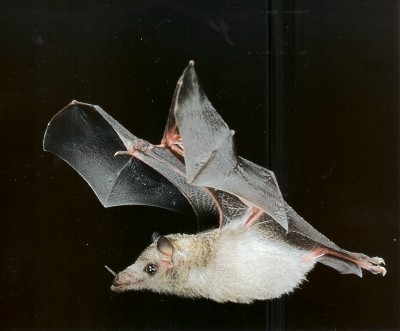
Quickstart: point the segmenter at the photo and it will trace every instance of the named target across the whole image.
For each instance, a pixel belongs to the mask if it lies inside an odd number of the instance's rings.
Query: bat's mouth
[[[128,286],[126,285],[114,285],[114,283],[111,287],[111,290],[114,292],[123,292],[128,290]]]
[[[131,290],[139,290],[140,288],[141,287],[137,284],[141,281],[133,283],[128,284],[114,285],[114,283],[111,287],[111,290],[114,292],[123,292]]]

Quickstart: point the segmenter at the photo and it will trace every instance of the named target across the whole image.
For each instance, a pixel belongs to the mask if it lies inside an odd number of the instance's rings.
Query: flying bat
[[[148,290],[194,298],[203,297],[219,302],[227,301],[245,303],[279,297],[284,294],[291,292],[305,280],[306,275],[318,262],[333,268],[344,274],[355,274],[362,277],[362,268],[374,274],[385,275],[384,259],[347,251],[339,247],[315,229],[292,209],[284,200],[273,172],[236,155],[233,138],[234,134],[213,107],[200,85],[194,67],[194,62],[190,61],[179,80],[172,101],[163,138],[159,144],[154,145],[143,139],[136,137],[98,106],[74,101],[54,116],[48,125],[44,139],[44,149],[53,153],[66,161],[87,181],[104,207],[123,205],[147,205],[164,208],[181,213],[194,212],[198,218],[214,217],[220,226],[195,234],[173,234],[164,236],[157,233],[153,234],[151,243],[131,266],[118,273],[111,271],[115,276],[111,290],[118,292],[133,290]]]

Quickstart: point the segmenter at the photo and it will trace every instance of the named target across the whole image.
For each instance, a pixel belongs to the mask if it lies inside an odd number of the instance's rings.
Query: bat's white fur
[[[167,267],[160,258],[155,244],[150,245],[142,254],[134,264],[119,274],[113,287],[116,291],[148,289],[159,292],[175,294],[188,297],[205,297],[220,302],[230,301],[235,302],[249,303],[255,300],[261,300],[274,298],[290,292],[304,280],[306,274],[315,265],[315,260],[307,259],[309,251],[299,249],[289,245],[269,234],[260,225],[245,227],[240,223],[233,222],[220,229],[213,230],[193,235],[171,235],[167,237],[175,249],[172,257],[173,267]],[[144,270],[149,263],[155,263],[158,267],[157,273],[149,276]]]

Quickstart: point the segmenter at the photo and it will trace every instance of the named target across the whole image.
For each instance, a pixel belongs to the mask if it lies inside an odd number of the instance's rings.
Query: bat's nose
[[[113,286],[117,286],[121,285],[121,278],[119,274],[114,278],[113,282]]]
[[[117,292],[122,292],[128,290],[139,289],[139,284],[143,279],[140,278],[130,271],[125,270],[116,275],[115,279],[113,281],[113,285],[111,286],[111,290]]]
[[[122,273],[117,274],[113,282],[113,286],[118,286],[125,285],[129,283],[129,278],[127,274],[122,272]]]

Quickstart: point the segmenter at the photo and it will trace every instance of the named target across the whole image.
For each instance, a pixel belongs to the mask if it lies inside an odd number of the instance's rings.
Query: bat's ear
[[[172,267],[172,259],[174,251],[174,248],[170,241],[166,237],[162,236],[159,236],[156,244],[157,250],[161,260],[169,264],[170,267]]]
[[[156,232],[155,231],[152,235],[152,242],[154,243],[158,242],[157,241],[160,237],[161,236],[160,233]]]

